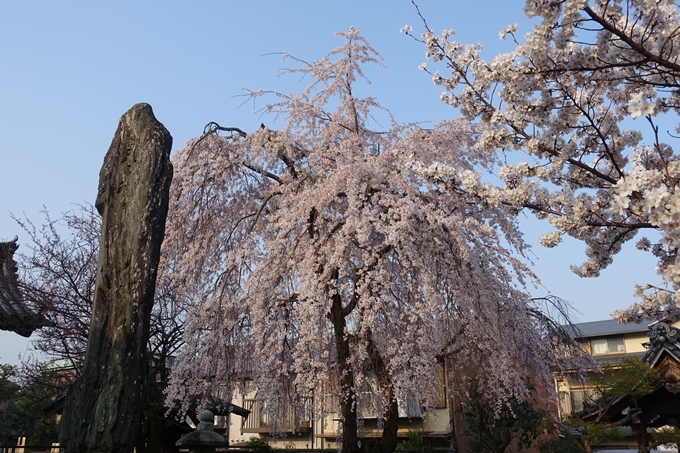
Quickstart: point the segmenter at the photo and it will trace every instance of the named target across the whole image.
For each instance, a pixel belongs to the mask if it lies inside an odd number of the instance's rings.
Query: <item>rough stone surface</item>
[[[60,440],[67,453],[131,453],[139,431],[150,315],[153,303],[157,270],[167,214],[169,190],[173,172],[169,157],[173,139],[166,129],[154,116],[149,104],[137,104],[122,116],[101,170],[96,207],[102,218],[102,233],[91,328],[82,376],[68,391],[61,425]]]

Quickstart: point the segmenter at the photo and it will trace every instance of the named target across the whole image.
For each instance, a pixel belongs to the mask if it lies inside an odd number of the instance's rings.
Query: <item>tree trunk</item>
[[[650,451],[649,444],[649,440],[647,434],[646,426],[641,424],[636,426],[635,425],[635,430],[638,446],[638,452],[646,453]]]
[[[511,442],[512,438],[511,436],[508,436],[502,439],[499,438],[494,440],[495,452],[496,453],[504,453],[507,448]]]
[[[397,448],[398,442],[398,422],[399,418],[398,409],[398,402],[394,393],[392,384],[387,372],[383,359],[372,338],[372,332],[369,330],[367,340],[367,348],[370,358],[372,366],[376,374],[380,387],[387,389],[388,397],[390,404],[386,417],[384,421],[382,436],[371,448],[370,453],[391,453]]]
[[[149,104],[137,104],[123,115],[101,170],[96,207],[102,218],[102,234],[91,325],[82,376],[68,391],[61,425],[60,440],[67,453],[130,453],[140,430],[143,389],[145,379],[146,351],[160,249],[164,234],[172,169],[169,157],[173,139],[162,124],[156,120]]]
[[[582,437],[580,442],[582,447],[582,450],[586,453],[593,453],[592,445],[591,445],[589,440],[587,440]]]
[[[399,417],[398,412],[398,401],[392,396],[392,392],[390,391],[391,402],[385,421],[384,419],[383,431],[380,439],[377,440],[373,445],[369,453],[391,453],[395,451],[398,445],[398,421]]]
[[[357,427],[356,396],[354,392],[354,376],[349,361],[351,352],[349,339],[346,333],[346,320],[341,298],[337,293],[333,297],[333,301],[331,309],[330,318],[334,328],[335,339],[335,343],[337,351],[337,362],[340,374],[340,401],[342,416],[343,427],[342,434],[342,453],[358,453],[358,448]]]

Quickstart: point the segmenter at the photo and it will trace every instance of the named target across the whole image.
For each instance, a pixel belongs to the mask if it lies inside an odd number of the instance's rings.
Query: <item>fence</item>
[[[251,447],[232,447],[228,448],[217,448],[216,452],[239,453],[337,453],[338,449],[274,449]],[[52,446],[0,446],[0,453],[63,453],[63,448]],[[451,449],[437,449],[425,448],[421,450],[397,450],[397,453],[456,453]]]
[[[300,410],[301,414],[296,414],[294,406],[290,404],[286,404],[283,409],[283,414],[280,415],[278,428],[282,432],[305,432],[309,431],[311,424],[311,399],[304,399]],[[244,408],[250,412],[248,418],[243,420],[242,429],[243,433],[269,433],[270,429],[268,417],[263,413],[261,404],[255,399],[246,399],[244,402]],[[296,427],[296,415],[298,416],[298,422]]]
[[[0,453],[63,453],[64,449],[56,446],[0,446]]]
[[[220,453],[224,452],[225,453],[338,453],[338,449],[285,449],[271,448],[245,447],[229,447],[227,448],[217,448],[216,452]],[[424,448],[419,450],[413,450],[399,449],[394,452],[396,453],[457,453],[452,449]]]

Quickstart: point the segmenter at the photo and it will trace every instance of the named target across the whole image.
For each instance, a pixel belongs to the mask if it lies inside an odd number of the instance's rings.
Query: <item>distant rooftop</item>
[[[588,337],[640,332],[648,332],[648,326],[654,321],[645,321],[635,324],[622,324],[611,319],[607,320],[589,322],[574,324],[575,330],[576,328],[575,337]]]

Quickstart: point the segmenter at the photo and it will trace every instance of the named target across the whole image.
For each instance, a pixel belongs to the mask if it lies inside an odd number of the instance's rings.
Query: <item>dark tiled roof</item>
[[[16,263],[13,258],[15,252],[18,248],[18,239],[16,236],[13,241],[5,242],[0,242],[0,330],[5,330],[12,331],[25,337],[29,337],[35,329],[42,327],[46,324],[44,318],[30,311],[26,306],[18,286],[17,268]]]
[[[653,323],[649,321],[645,321],[635,324],[625,324],[619,323],[613,320],[605,320],[601,321],[597,321],[574,324],[575,331],[574,336],[577,338],[601,336],[630,333],[644,333],[648,332],[648,326]]]

